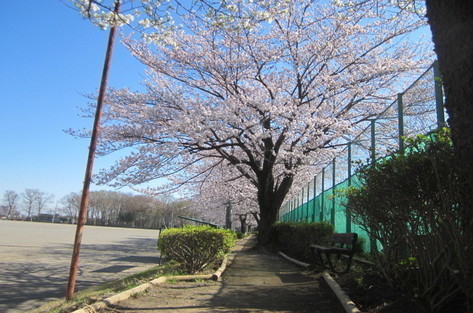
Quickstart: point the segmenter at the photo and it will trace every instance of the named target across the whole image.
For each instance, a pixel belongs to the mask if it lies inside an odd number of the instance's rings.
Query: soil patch
[[[363,274],[358,273],[346,274],[334,277],[337,282],[361,311],[367,313],[416,313],[426,313],[423,307],[402,290],[393,288],[376,272],[367,272]]]
[[[374,271],[368,271],[361,273],[351,273],[333,277],[341,287],[362,312],[367,313],[427,313],[427,311],[420,301],[414,298],[406,291],[399,288],[393,288],[388,283],[380,274]],[[462,313],[466,312],[465,303],[464,299],[458,299],[458,301],[453,301],[442,310],[443,313]]]

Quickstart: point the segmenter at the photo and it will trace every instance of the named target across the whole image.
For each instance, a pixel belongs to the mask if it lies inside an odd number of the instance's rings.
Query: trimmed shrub
[[[202,270],[208,265],[220,260],[233,247],[235,240],[235,234],[229,230],[219,229],[208,226],[186,226],[182,228],[172,228],[164,230],[161,234],[158,243],[158,248],[164,256],[181,264],[186,272],[186,273],[193,274]]]
[[[273,225],[271,232],[271,243],[273,247],[298,260],[302,261],[311,262],[312,260],[310,253],[309,245],[314,244],[326,244],[334,229],[331,224],[324,222],[311,223],[309,222],[304,223],[288,222],[281,222]]]
[[[238,232],[236,232],[236,238],[239,239],[243,239],[247,237],[248,235],[248,233]]]
[[[419,136],[408,141],[409,145],[404,153],[395,153],[374,164],[362,168],[359,172],[361,187],[349,189],[347,195],[347,209],[352,215],[355,222],[361,225],[369,232],[371,237],[378,240],[384,248],[374,255],[383,274],[392,285],[402,287],[422,302],[429,312],[441,312],[446,304],[457,296],[463,283],[462,278],[467,276],[464,270],[469,262],[462,246],[466,241],[461,230],[463,222],[458,208],[458,182],[454,167],[453,150],[448,130],[444,129],[430,136]]]

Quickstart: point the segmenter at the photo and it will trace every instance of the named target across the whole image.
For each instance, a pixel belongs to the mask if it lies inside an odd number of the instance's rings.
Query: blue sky
[[[85,106],[89,100],[83,94],[95,93],[98,88],[102,70],[108,32],[95,27],[59,0],[16,0],[2,2],[0,9],[1,48],[0,55],[0,143],[0,200],[6,190],[14,190],[20,194],[26,188],[36,188],[42,191],[55,194],[55,201],[70,192],[77,192],[81,190],[88,150],[89,139],[77,139],[63,132],[69,128],[91,128],[93,120],[81,118],[79,108]],[[139,89],[144,67],[137,61],[121,45],[116,45],[112,61],[109,86]],[[108,164],[99,158],[96,162],[94,170],[98,170]],[[92,186],[92,190],[107,189],[102,186]]]
[[[89,100],[83,95],[94,93],[98,90],[108,35],[108,31],[102,31],[83,18],[75,11],[68,7],[60,0],[16,0],[3,2],[0,6],[1,47],[0,52],[0,144],[0,204],[5,190],[13,190],[21,194],[26,188],[35,188],[45,192],[55,194],[55,202],[70,192],[81,192],[87,156],[89,139],[76,139],[63,131],[66,129],[92,128],[92,120],[80,117],[80,107],[84,107]],[[144,67],[123,47],[118,43],[114,51],[110,76],[109,85],[117,88],[126,87],[133,89],[140,89],[140,82],[143,77]],[[109,166],[111,162],[98,158],[95,164],[95,171]],[[104,186],[93,186],[91,190],[110,189]],[[131,190],[123,189],[126,193]]]

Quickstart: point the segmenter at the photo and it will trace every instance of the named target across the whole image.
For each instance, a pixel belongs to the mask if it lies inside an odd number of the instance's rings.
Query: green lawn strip
[[[77,292],[72,300],[61,299],[49,302],[34,310],[28,311],[28,313],[62,313],[71,312],[85,306],[104,299],[115,294],[125,291],[140,285],[160,276],[168,276],[181,275],[182,273],[178,270],[178,266],[174,263],[169,262],[160,266],[156,267],[131,275],[119,280],[102,284]]]

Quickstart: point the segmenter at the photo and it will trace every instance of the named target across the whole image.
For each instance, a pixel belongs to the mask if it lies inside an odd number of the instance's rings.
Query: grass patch
[[[28,311],[28,313],[64,313],[71,312],[85,306],[104,299],[120,292],[122,292],[147,282],[157,277],[166,276],[181,275],[182,273],[179,269],[177,264],[172,262],[168,262],[160,266],[152,268],[148,270],[131,275],[116,281],[106,283],[77,292],[72,300],[61,299],[49,302],[34,310]]]

